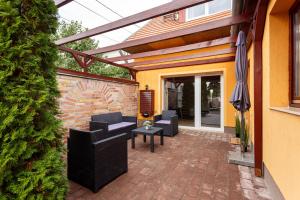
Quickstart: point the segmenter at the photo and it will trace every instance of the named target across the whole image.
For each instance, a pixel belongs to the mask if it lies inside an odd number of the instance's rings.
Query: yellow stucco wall
[[[249,48],[247,53],[248,53],[249,69],[248,72],[248,85],[250,96],[251,107],[248,113],[247,118],[247,125],[248,123],[250,133],[251,141],[254,145],[254,102],[253,104],[254,100],[254,57],[253,44],[251,44],[250,48]]]
[[[300,154],[300,116],[276,110],[279,107],[289,107],[289,18],[288,10],[291,6],[294,0],[271,0],[269,4],[263,41],[263,161],[284,196],[288,200],[300,200]]]
[[[223,62],[225,63],[220,63],[200,65],[193,66],[172,68],[155,70],[145,71],[141,71],[137,73],[137,80],[140,84],[140,90],[145,89],[145,85],[148,85],[150,90],[151,89],[155,90],[155,113],[157,114],[161,113],[162,109],[162,100],[163,96],[162,91],[162,83],[163,78],[173,76],[192,75],[196,75],[208,73],[224,74],[224,126],[234,127],[234,121],[235,111],[233,107],[229,102],[229,100],[235,84],[234,67],[234,62]],[[207,48],[199,50],[180,53],[174,54],[171,56],[178,55],[184,55],[192,53],[208,51],[212,51],[223,48],[228,48],[230,45],[224,45],[216,47]],[[154,58],[158,58],[167,57],[171,55],[165,55],[163,56],[157,56]],[[202,59],[214,58],[212,57],[207,57]],[[224,57],[222,56],[213,56],[216,57]],[[147,59],[141,59],[138,61],[145,60]],[[142,118],[140,114],[138,118]],[[149,59],[154,59],[152,58],[146,58]]]

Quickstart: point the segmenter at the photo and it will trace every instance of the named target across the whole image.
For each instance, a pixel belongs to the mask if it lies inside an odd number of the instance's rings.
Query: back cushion
[[[122,122],[122,116],[121,112],[113,112],[115,113],[110,113],[95,115],[92,116],[92,121],[97,121],[106,122],[110,124],[114,124]]]
[[[121,112],[114,112],[116,113],[111,113],[111,114],[110,118],[111,116],[111,120],[112,124],[114,124],[122,122],[122,116]]]
[[[165,120],[169,120],[172,118],[170,117],[176,116],[176,111],[174,110],[169,110],[165,111],[162,111],[162,119]]]

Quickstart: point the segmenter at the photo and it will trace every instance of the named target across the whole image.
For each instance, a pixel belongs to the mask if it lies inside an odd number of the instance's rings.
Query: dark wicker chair
[[[129,116],[122,116],[122,112],[115,112],[113,113],[108,113],[104,114],[94,115],[91,118],[90,126],[90,130],[96,130],[103,129],[103,130],[106,135],[106,137],[109,137],[125,133],[127,134],[127,139],[131,139],[131,130],[137,128],[137,117]]]
[[[160,127],[164,129],[164,135],[167,136],[173,136],[177,134],[178,132],[178,116],[176,115],[176,111],[172,110],[166,110],[168,111],[163,111],[161,115],[158,115],[154,116],[154,126],[156,127]]]
[[[68,139],[68,178],[73,181],[83,186],[88,188],[94,192],[96,192],[102,187],[124,173],[128,171],[127,137],[127,134],[122,134],[108,138],[105,138],[102,130],[92,131],[83,131],[70,129],[70,135]]]

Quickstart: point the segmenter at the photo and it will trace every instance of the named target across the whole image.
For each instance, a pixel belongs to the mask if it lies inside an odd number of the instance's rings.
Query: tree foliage
[[[58,113],[58,106],[56,100],[59,95],[56,78],[56,68],[55,61],[58,59],[56,47],[51,39],[51,35],[55,34],[57,27],[57,9],[53,0],[0,0],[0,122],[0,199],[64,199],[67,191],[67,180],[65,174],[65,164],[62,158],[64,152],[63,137],[63,133],[61,123],[56,117]]]
[[[90,66],[88,70],[90,73],[102,75],[110,77],[125,78],[130,78],[130,74],[128,70],[123,68],[116,67],[100,62],[96,62]],[[87,29],[82,26],[82,24],[76,21],[72,21],[69,23],[62,21],[60,24],[55,38],[58,39],[66,37],[86,31]],[[67,47],[78,51],[85,51],[98,48],[99,44],[96,40],[89,38],[77,41],[66,44]],[[72,54],[60,52],[57,64],[60,68],[61,67],[78,71],[82,71],[82,69],[71,55]],[[102,54],[96,56],[102,57]]]

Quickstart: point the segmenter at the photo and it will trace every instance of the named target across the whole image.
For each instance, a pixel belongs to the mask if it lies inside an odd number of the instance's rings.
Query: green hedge
[[[65,174],[65,163],[62,158],[64,150],[62,141],[63,137],[61,122],[55,117],[58,113],[58,106],[56,100],[59,95],[56,79],[56,68],[54,64],[57,58],[57,50],[52,40],[50,39],[55,32],[57,27],[57,10],[53,0],[0,0],[0,199],[64,199],[67,191],[67,180]]]

